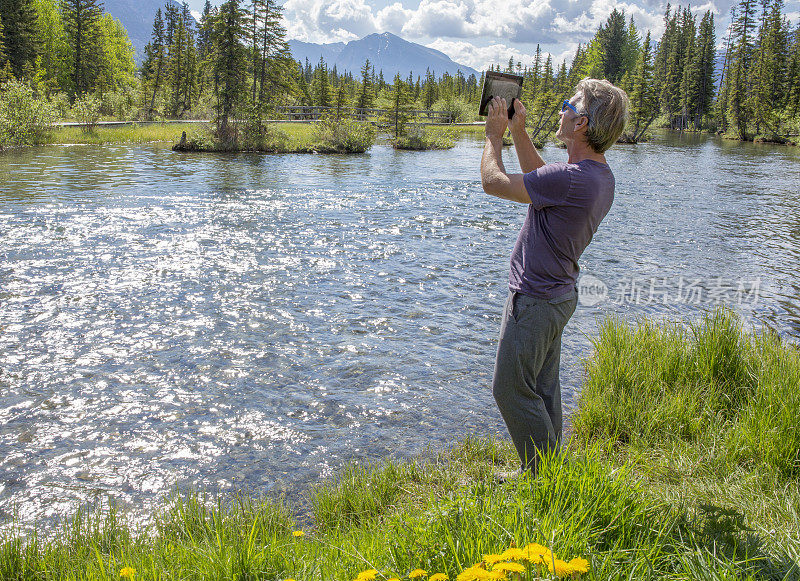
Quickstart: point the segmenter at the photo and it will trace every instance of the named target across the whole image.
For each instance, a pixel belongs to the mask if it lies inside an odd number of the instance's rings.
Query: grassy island
[[[374,144],[377,132],[371,123],[345,119],[324,118],[309,124],[298,124],[267,122],[247,123],[224,130],[210,126],[205,126],[189,134],[183,133],[179,142],[172,148],[176,151],[199,152],[242,152],[246,151],[270,153],[364,153]]]
[[[434,127],[416,126],[393,140],[393,146],[395,149],[416,151],[450,149],[455,146],[456,136],[456,132],[449,128],[441,127]]]
[[[279,501],[240,495],[213,502],[195,493],[171,499],[146,533],[132,534],[121,515],[76,515],[53,540],[9,536],[0,543],[0,579],[214,579],[327,580],[528,581],[551,578],[712,580],[800,579],[800,433],[796,419],[800,411],[800,353],[771,333],[747,333],[733,314],[718,310],[690,327],[642,321],[633,325],[609,318],[602,325],[586,367],[586,380],[574,420],[574,434],[563,454],[544,459],[539,475],[499,483],[494,471],[515,466],[513,447],[503,439],[470,437],[446,451],[408,462],[385,461],[371,466],[351,465],[309,493],[310,515],[299,525],[293,508]]]

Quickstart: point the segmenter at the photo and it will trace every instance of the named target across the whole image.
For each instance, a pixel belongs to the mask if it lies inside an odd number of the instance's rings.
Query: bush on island
[[[26,84],[16,80],[11,80],[5,84],[0,92],[0,149],[6,146],[15,146],[34,145],[44,143],[52,130],[55,119],[55,112],[52,106],[44,99],[37,97],[31,87]]]
[[[75,100],[72,107],[72,115],[79,123],[83,124],[82,128],[84,132],[89,133],[94,130],[100,118],[100,114],[101,102],[97,97],[87,94]]]
[[[415,125],[410,130],[393,141],[393,146],[395,149],[408,150],[424,150],[447,149],[454,147],[455,143],[455,136],[453,131],[445,128],[434,128],[430,127],[426,128],[420,125]]]
[[[461,98],[455,96],[451,93],[446,93],[432,105],[432,110],[450,113],[453,122],[466,122],[475,120],[477,107],[472,106]]]
[[[371,123],[342,118],[325,117],[313,123],[313,149],[321,153],[362,153],[369,149],[375,142],[377,131]]]
[[[70,101],[68,95],[63,92],[57,92],[50,95],[49,102],[55,113],[59,119],[64,119],[69,117],[70,113]]]

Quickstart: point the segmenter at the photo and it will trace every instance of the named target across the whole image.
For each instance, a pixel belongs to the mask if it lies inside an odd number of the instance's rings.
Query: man
[[[586,78],[579,83],[573,97],[563,103],[556,137],[567,145],[568,161],[545,164],[525,131],[526,110],[519,100],[514,102],[515,113],[509,123],[506,100],[495,97],[490,104],[485,128],[486,142],[481,164],[482,185],[486,193],[528,205],[527,216],[511,256],[508,297],[503,314],[493,382],[493,394],[520,458],[523,470],[536,471],[539,454],[559,449],[562,431],[562,417],[559,369],[562,330],[576,309],[577,301],[578,260],[612,205],[615,180],[603,154],[618,139],[627,122],[628,100],[626,93],[607,81]],[[509,127],[523,174],[507,174],[501,158],[502,136]]]

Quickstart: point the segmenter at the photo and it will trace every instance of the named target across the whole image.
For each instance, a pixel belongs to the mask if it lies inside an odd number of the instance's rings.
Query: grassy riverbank
[[[179,141],[181,135],[185,130],[189,134],[200,131],[204,124],[190,123],[171,123],[169,124],[125,125],[104,126],[100,124],[89,132],[85,132],[82,128],[73,126],[59,127],[52,132],[47,140],[47,144],[101,144],[162,142],[175,143]],[[310,146],[313,140],[312,129],[309,124],[291,123],[276,123],[275,126],[288,135],[292,144],[298,147]]]
[[[51,133],[46,142],[50,144],[98,144],[163,142],[178,143],[184,130],[189,136],[201,130],[203,124],[191,123],[160,124],[107,126],[99,125],[90,132],[86,132],[78,126],[58,127]],[[273,125],[289,137],[286,147],[299,150],[311,150],[314,143],[314,132],[312,123],[288,123],[278,122]],[[432,132],[437,137],[444,135],[454,138],[464,135],[483,135],[483,126],[435,125]]]
[[[408,579],[416,569],[462,581],[488,580],[489,573],[471,566],[508,549],[536,543],[552,550],[559,560],[581,570],[579,557],[588,560],[586,579],[800,579],[800,508],[797,417],[800,413],[800,354],[771,335],[756,336],[742,332],[735,318],[720,312],[689,329],[646,322],[636,326],[606,320],[587,365],[587,376],[570,446],[562,456],[544,460],[538,478],[520,478],[500,485],[492,475],[515,465],[513,449],[505,440],[468,438],[450,450],[411,462],[386,461],[370,467],[351,466],[309,494],[310,521],[301,526],[293,518],[293,509],[276,500],[259,500],[243,495],[208,504],[198,494],[171,500],[148,532],[135,537],[116,514],[104,519],[77,517],[53,541],[6,539],[0,547],[0,579],[117,579],[135,569],[135,579],[241,579],[352,580],[362,571],[376,570],[377,579]],[[522,567],[521,578],[509,572],[509,580],[556,577],[566,566],[548,555],[550,566],[511,550],[505,557]]]
[[[92,131],[86,132],[82,128],[73,126],[59,127],[52,132],[47,140],[47,144],[92,144],[97,145],[122,143],[175,142],[180,138],[182,131],[193,131],[198,124],[187,123],[171,124],[123,125],[116,126],[100,125],[96,126]]]

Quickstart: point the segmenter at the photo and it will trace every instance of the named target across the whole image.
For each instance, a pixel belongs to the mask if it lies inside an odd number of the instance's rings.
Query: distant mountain
[[[446,71],[454,76],[459,69],[467,78],[471,73],[480,78],[480,73],[474,69],[457,63],[441,52],[403,39],[393,34],[387,32],[380,34],[372,34],[360,39],[346,43],[318,44],[290,40],[289,45],[294,58],[302,63],[307,59],[314,66],[322,56],[329,67],[336,65],[338,72],[348,71],[357,76],[366,59],[374,65],[376,74],[382,70],[385,79],[390,82],[397,72],[406,79],[410,71],[423,78],[428,67],[438,78]]]
[[[171,3],[178,7],[182,6],[175,0],[105,0],[104,5],[105,11],[120,21],[127,31],[135,52],[135,62],[140,65],[144,58],[144,47],[150,40],[156,12],[160,7],[164,12],[164,7],[167,3]]]

